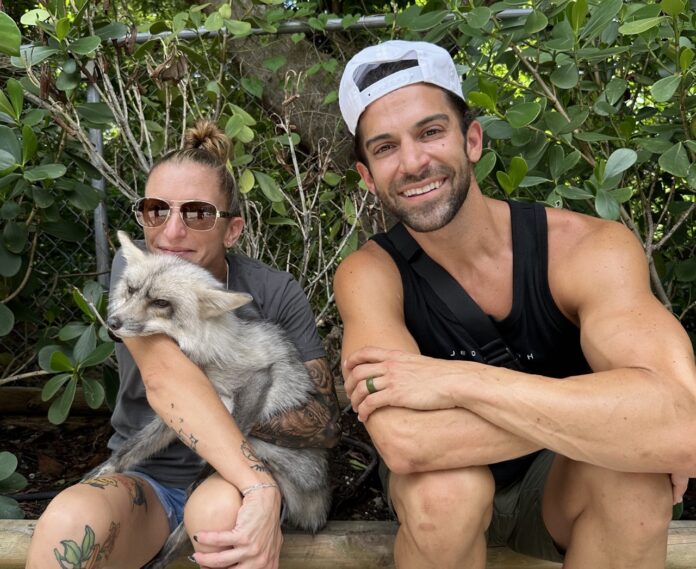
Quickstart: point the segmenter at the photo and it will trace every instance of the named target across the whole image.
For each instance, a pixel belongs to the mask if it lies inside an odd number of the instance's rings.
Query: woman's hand
[[[279,556],[283,538],[280,527],[280,518],[281,496],[277,488],[262,488],[245,496],[238,512],[234,530],[221,532],[200,532],[194,536],[195,540],[204,545],[225,548],[221,551],[212,553],[197,552],[192,556],[201,567],[220,568],[236,567],[234,569],[277,569],[279,565]]]

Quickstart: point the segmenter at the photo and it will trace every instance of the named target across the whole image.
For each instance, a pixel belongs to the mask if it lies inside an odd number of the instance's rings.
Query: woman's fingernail
[[[188,561],[197,565],[198,565],[198,563],[194,557],[192,556],[194,555],[189,555],[188,557]]]

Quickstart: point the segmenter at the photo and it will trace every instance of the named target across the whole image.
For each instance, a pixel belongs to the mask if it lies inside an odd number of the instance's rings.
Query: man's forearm
[[[316,387],[315,397],[304,406],[279,415],[264,423],[256,425],[251,431],[252,435],[264,441],[282,446],[294,448],[330,448],[336,445],[340,437],[341,430],[340,423],[340,411],[330,370],[324,358],[305,362],[308,371]]]
[[[455,409],[431,411],[420,411],[396,407],[385,407],[373,413],[367,422],[366,426],[378,451],[392,471],[400,473],[424,472],[487,465],[519,457],[540,450],[540,446],[510,433],[473,413],[464,409]]]
[[[645,370],[625,368],[559,380],[523,374],[509,370],[482,366],[476,369],[472,366],[469,381],[458,384],[457,404],[467,408],[502,428],[573,459],[615,470],[642,472],[696,471],[693,448],[694,412],[693,394],[668,379],[656,377]]]

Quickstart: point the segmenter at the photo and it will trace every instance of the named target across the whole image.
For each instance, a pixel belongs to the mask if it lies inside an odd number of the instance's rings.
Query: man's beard
[[[392,184],[388,196],[379,196],[383,207],[400,222],[417,232],[425,233],[435,231],[447,225],[456,215],[461,208],[468,194],[471,180],[471,173],[468,161],[459,171],[443,166],[428,169],[418,176],[407,175]],[[397,201],[399,188],[406,184],[414,184],[432,177],[447,177],[451,187],[450,195],[444,196],[434,204],[428,203],[418,208]]]

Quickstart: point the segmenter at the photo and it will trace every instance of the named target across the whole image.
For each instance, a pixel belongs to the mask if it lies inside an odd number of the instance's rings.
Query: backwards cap
[[[452,58],[446,50],[434,44],[423,42],[396,40],[391,40],[362,50],[349,61],[344,70],[339,89],[339,105],[344,119],[351,133],[355,134],[359,118],[368,105],[390,92],[409,85],[422,82],[431,83],[449,91],[464,100],[461,81]],[[396,72],[360,90],[359,85],[367,73],[383,64],[398,61],[413,61],[413,66]]]

